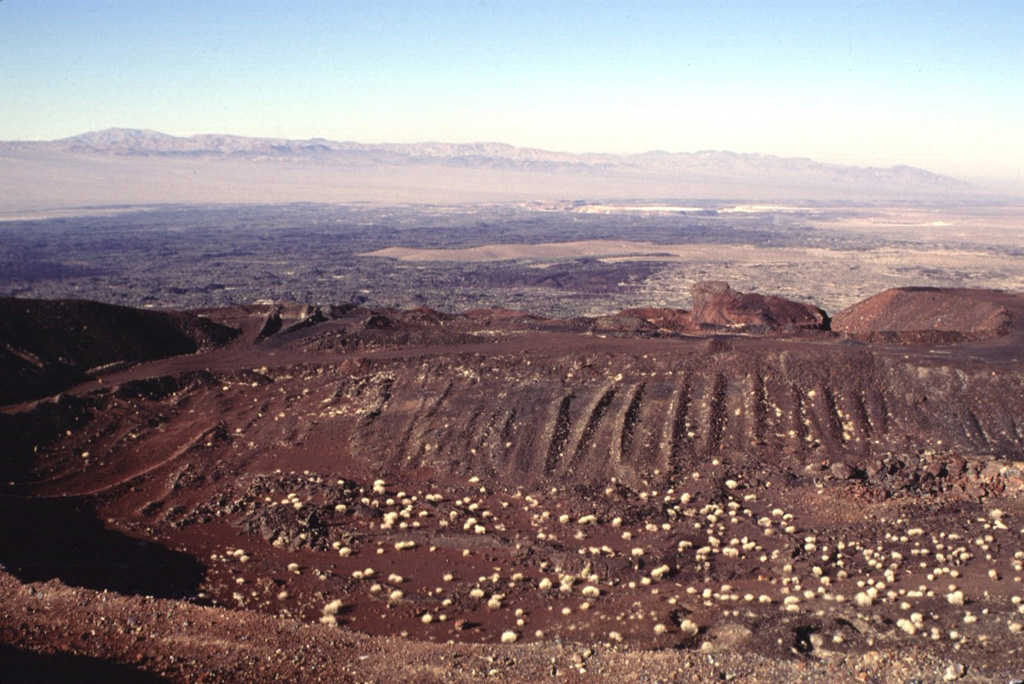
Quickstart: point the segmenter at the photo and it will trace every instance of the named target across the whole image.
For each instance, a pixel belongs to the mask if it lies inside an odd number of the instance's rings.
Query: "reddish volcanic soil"
[[[832,330],[867,340],[902,343],[953,342],[988,339],[1005,335],[1020,324],[1017,296],[986,290],[921,288],[904,288],[886,291],[857,304],[837,314],[832,322]]]
[[[714,284],[702,308],[689,313],[639,308],[601,319],[547,320],[500,310],[457,316],[428,311],[250,307],[206,312],[186,329],[210,331],[185,355],[91,369],[90,378],[58,395],[7,406],[0,415],[4,449],[0,536],[1,653],[25,681],[92,673],[105,679],[141,678],[328,681],[604,679],[608,681],[1010,679],[1018,675],[1024,641],[1024,375],[1020,297],[993,292],[904,290],[885,293],[836,316],[831,332],[825,313],[776,298],[745,296]],[[7,352],[44,373],[62,354],[43,355],[27,331],[33,317],[55,324],[64,309],[40,302]]]

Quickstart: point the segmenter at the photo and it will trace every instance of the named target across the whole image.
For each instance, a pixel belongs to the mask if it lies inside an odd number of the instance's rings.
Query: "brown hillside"
[[[836,314],[832,321],[832,330],[868,340],[908,343],[912,342],[981,340],[1005,335],[1018,327],[1019,317],[1015,310],[1019,297],[999,292],[982,290],[926,288],[920,287],[888,290],[856,304]]]

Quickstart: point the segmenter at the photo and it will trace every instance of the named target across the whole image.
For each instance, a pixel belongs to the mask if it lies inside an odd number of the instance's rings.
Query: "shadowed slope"
[[[190,313],[146,311],[82,300],[29,300],[0,298],[0,404],[48,396],[84,379],[91,369],[113,363],[131,363],[190,353],[226,343],[237,335],[236,331]]]

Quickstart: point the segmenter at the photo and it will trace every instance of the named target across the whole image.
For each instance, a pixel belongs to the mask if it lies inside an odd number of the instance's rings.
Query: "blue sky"
[[[728,149],[865,165],[911,164],[968,178],[1021,177],[1024,150],[1024,2],[701,1],[649,2],[466,0],[431,1],[281,0],[3,0],[0,4],[0,139],[51,139],[113,126],[151,128],[178,135],[207,132],[382,142],[495,140],[556,150],[622,152]]]

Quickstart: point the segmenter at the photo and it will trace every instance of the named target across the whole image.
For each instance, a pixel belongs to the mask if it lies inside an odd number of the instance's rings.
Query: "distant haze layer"
[[[458,144],[368,145],[319,139],[300,141],[219,135],[175,137],[152,131],[112,129],[51,142],[0,142],[0,213],[91,207],[185,203],[366,202],[384,204],[530,201],[534,200],[664,198],[776,200],[793,199],[890,199],[965,196],[978,191],[962,181],[906,166],[868,168],[819,163],[808,159],[722,152],[674,153],[656,152],[635,155],[573,154],[523,148],[498,143]]]

